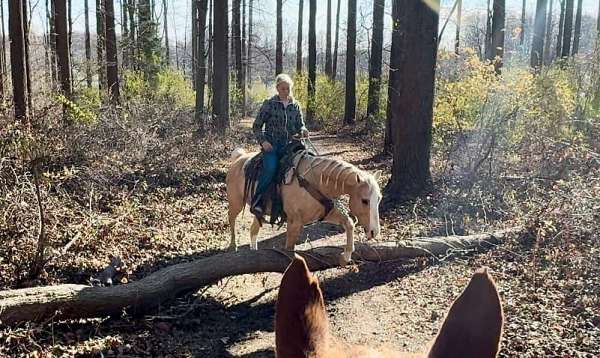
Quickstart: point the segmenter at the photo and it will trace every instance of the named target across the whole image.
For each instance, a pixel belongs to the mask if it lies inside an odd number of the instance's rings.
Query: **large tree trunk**
[[[381,84],[382,62],[383,38],[384,13],[385,5],[385,0],[375,0],[373,3],[373,25],[371,47],[371,55],[369,63],[369,85],[368,94],[367,117],[373,116],[377,116],[379,109]]]
[[[85,65],[86,77],[86,81],[88,88],[92,88],[92,75],[91,60],[92,62],[91,55],[91,44],[89,22],[89,6],[88,1],[90,0],[85,0],[84,5],[85,30],[85,51],[86,61]]]
[[[559,25],[556,48],[555,53],[555,58],[557,58],[561,57],[562,51],[562,45],[564,26],[566,4],[566,0],[560,0],[560,6]]]
[[[308,89],[307,118],[307,123],[310,125],[314,124],[314,113],[316,85],[316,0],[309,0],[309,25],[308,48],[309,52],[308,57]]]
[[[104,53],[105,49],[105,15],[103,3],[103,0],[96,0],[96,22],[97,52],[98,74],[98,86],[101,93],[106,87],[105,57]]]
[[[23,17],[22,8],[23,10],[22,0],[9,0],[8,4],[9,20],[10,60],[11,58],[11,73],[13,92],[13,97],[15,116],[15,121],[22,121],[26,120],[27,113],[26,96],[26,77],[25,54],[25,45]]]
[[[493,3],[492,28],[491,57],[490,59],[494,61],[495,68],[497,73],[500,73],[503,61],[505,30],[505,0],[494,0]]]
[[[345,105],[343,125],[355,123],[356,103],[356,83],[355,79],[356,75],[356,0],[348,0],[347,40],[346,53],[346,62],[345,101]]]
[[[332,63],[332,80],[336,80],[335,79],[337,75],[337,70],[338,48],[339,32],[340,10],[341,0],[338,0],[337,4],[336,19],[336,27],[335,36],[334,49]]]
[[[392,39],[389,63],[389,72],[387,96],[386,115],[384,143],[383,154],[393,154],[392,110],[391,109],[392,96],[395,88],[399,88],[399,84],[395,82],[399,79],[396,75],[398,71],[400,62],[400,57],[395,55],[395,54],[399,53],[398,46],[400,46],[401,36],[400,38],[399,13],[399,2],[394,0],[392,2]]]
[[[566,0],[565,9],[565,16],[564,23],[562,44],[561,51],[561,57],[566,58],[570,56],[571,50],[571,43],[573,20],[573,14],[574,0]]]
[[[283,72],[283,52],[282,39],[283,35],[282,20],[282,0],[277,0],[276,15],[276,57],[275,55],[276,65],[275,74],[277,75]]]
[[[550,0],[548,7],[548,14],[546,24],[545,37],[544,48],[543,61],[545,65],[549,65],[552,60],[551,51],[551,47],[552,37],[551,37],[553,29],[553,0]]]
[[[535,17],[534,24],[531,53],[530,62],[530,66],[535,69],[538,69],[542,66],[543,58],[544,43],[546,22],[546,16],[547,0],[537,0]]]
[[[304,0],[299,0],[299,10],[298,27],[297,36],[296,59],[296,72],[301,74],[302,70],[302,55],[303,57],[302,50],[302,46],[303,24],[303,16]]]
[[[213,111],[216,121],[216,125],[219,132],[224,133],[229,126],[229,76],[228,72],[229,66],[228,45],[228,5],[227,1],[214,1],[214,16],[213,69]]]
[[[573,41],[572,56],[573,56],[578,53],[579,49],[580,36],[581,32],[582,12],[582,0],[578,0],[577,7],[577,9],[575,19],[575,25]]]
[[[399,201],[419,194],[429,186],[431,180],[430,167],[430,150],[432,138],[432,121],[434,88],[437,48],[439,0],[433,2],[434,9],[430,8],[427,4],[419,0],[409,0],[398,4],[399,42],[391,55],[398,57],[395,85],[391,90],[391,98],[393,157],[392,176],[386,187],[384,196],[387,201]]]
[[[57,49],[58,71],[62,94],[68,98],[71,98],[72,92],[71,86],[69,50],[67,20],[67,9],[65,0],[56,0],[55,3],[55,14],[54,14],[57,37],[56,38]]]
[[[486,24],[484,49],[484,58],[490,61],[493,59],[492,52],[492,10],[490,7],[491,0],[487,0]]]
[[[293,256],[292,252],[266,249],[257,251],[245,250],[220,254],[168,267],[132,283],[110,287],[94,287],[73,284],[0,291],[0,319],[5,326],[27,321],[43,321],[51,317],[55,320],[120,315],[124,309],[134,316],[150,312],[178,297],[229,276],[265,272],[284,272]],[[375,262],[445,255],[453,251],[488,249],[500,243],[505,239],[524,232],[520,227],[488,234],[426,238],[417,238],[404,242],[384,242],[371,245],[358,243],[352,257],[355,260]],[[305,251],[297,251],[306,261],[311,272],[340,266],[341,247],[323,246]]]
[[[199,0],[198,5],[198,35],[197,44],[198,58],[197,73],[195,85],[196,96],[195,107],[195,119],[199,126],[199,130],[201,133],[205,132],[204,120],[203,116],[204,110],[204,90],[206,82],[206,61],[205,46],[206,22],[208,6],[208,0]]]
[[[106,18],[106,63],[107,83],[110,96],[110,102],[114,104],[119,103],[120,96],[118,74],[118,64],[117,45],[115,29],[114,0],[104,0],[105,4]]]
[[[331,44],[331,25],[332,19],[331,0],[327,0],[327,8],[326,31],[326,51],[325,72],[328,77],[332,79],[332,61]]]

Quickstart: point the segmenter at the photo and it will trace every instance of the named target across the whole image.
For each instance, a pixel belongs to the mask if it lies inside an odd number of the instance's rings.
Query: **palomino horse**
[[[378,350],[364,346],[352,346],[336,340],[330,336],[323,296],[317,279],[310,272],[304,260],[297,255],[285,272],[280,285],[276,309],[275,327],[276,339],[276,357],[281,358],[293,358],[300,357],[325,358],[350,357],[354,358],[381,357],[431,357],[492,358],[497,356],[502,333],[503,319],[502,307],[495,284],[485,268],[477,271],[461,295],[454,301],[438,334],[428,351],[420,353],[401,353],[383,349]]]
[[[295,169],[295,173],[291,170],[285,184],[280,186],[283,203],[283,209],[287,217],[287,237],[285,247],[289,250],[293,250],[304,225],[322,219],[327,222],[340,225],[345,229],[347,241],[344,249],[343,258],[345,262],[350,261],[351,255],[354,250],[354,223],[347,214],[335,207],[326,215],[324,206],[299,185],[298,175],[302,177],[325,196],[330,199],[336,199],[343,195],[349,195],[349,210],[357,219],[359,224],[364,228],[368,238],[373,238],[380,234],[379,212],[378,207],[382,196],[375,176],[363,171],[351,164],[334,158],[305,155],[301,152],[295,156],[293,162]],[[236,149],[232,154],[232,164],[227,174],[226,180],[229,209],[228,214],[231,236],[230,248],[237,249],[235,223],[238,215],[246,205],[250,203],[251,198],[247,198],[244,203],[245,165],[256,153],[247,153],[241,149]],[[251,249],[257,249],[257,237],[260,227],[259,221],[255,217],[250,229]]]

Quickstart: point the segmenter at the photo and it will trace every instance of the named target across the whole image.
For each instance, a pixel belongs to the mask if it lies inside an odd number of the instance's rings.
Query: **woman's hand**
[[[273,150],[272,144],[267,141],[263,141],[265,142],[261,143],[261,147],[262,147],[264,151],[269,152]]]

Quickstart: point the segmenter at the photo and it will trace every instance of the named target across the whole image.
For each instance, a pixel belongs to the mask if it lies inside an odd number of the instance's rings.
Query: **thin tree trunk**
[[[387,99],[385,132],[383,154],[393,154],[393,127],[391,105],[392,99],[395,89],[399,88],[397,73],[398,73],[400,62],[400,57],[393,55],[399,53],[398,46],[400,46],[401,36],[399,22],[400,1],[392,0],[392,40],[390,54]]]
[[[121,7],[122,29],[121,39],[121,43],[122,51],[121,49],[123,63],[122,64],[123,69],[128,68],[130,63],[129,54],[129,46],[131,45],[129,40],[130,36],[129,35],[128,12],[128,0],[122,0]]]
[[[0,291],[0,305],[4,308],[0,313],[0,318],[4,324],[11,325],[27,321],[45,321],[51,317],[58,320],[120,315],[125,309],[129,314],[138,314],[149,313],[175,298],[188,292],[194,292],[203,286],[213,283],[230,276],[263,272],[284,272],[294,252],[285,253],[278,250],[262,250],[256,251],[244,250],[236,252],[222,253],[188,262],[177,264],[155,272],[139,280],[126,284],[107,287],[93,287],[85,285],[68,284]],[[506,240],[522,234],[524,229],[517,227],[501,231],[464,236],[433,237],[426,240],[419,238],[402,243],[395,241],[377,243],[372,245],[357,243],[352,258],[356,260],[372,262],[392,261],[429,257],[447,256],[449,251],[492,248]],[[313,272],[339,266],[342,248],[334,246],[325,246],[295,253],[305,258],[308,268]]]
[[[55,10],[55,0],[50,0],[50,12],[46,15],[48,16],[49,30],[50,52],[51,73],[53,85],[53,89],[57,89],[58,80],[57,69],[56,46],[56,32],[54,16]]]
[[[209,23],[208,28],[208,58],[207,81],[207,87],[212,89],[213,79],[214,73],[213,64],[214,46],[213,27],[213,23],[214,9],[213,0],[209,0],[209,10],[207,14]],[[212,102],[207,100],[206,103],[210,103]]]
[[[29,34],[30,18],[29,13],[31,12],[29,6],[30,5],[28,0],[23,0],[23,23],[25,51],[25,64],[26,70],[25,74],[26,86],[26,91],[28,106],[29,114],[30,116],[33,109],[32,100],[31,72],[30,55],[30,45]]]
[[[574,0],[566,0],[565,9],[565,15],[563,33],[563,37],[561,51],[561,58],[567,58],[571,53],[571,44],[573,20],[573,14]]]
[[[384,191],[384,201],[389,202],[396,202],[422,193],[431,184],[430,161],[430,151],[432,139],[432,125],[436,59],[438,38],[439,0],[433,2],[433,9],[420,0],[396,0],[399,27],[398,42],[391,56],[398,57],[397,68],[391,93],[391,102],[393,146],[393,155],[392,176]]]
[[[6,66],[5,61],[6,61],[5,54],[5,35],[4,30],[4,8],[3,1],[0,1],[0,16],[1,36],[0,53],[0,105],[4,105],[4,78]],[[47,55],[47,50],[46,53]]]
[[[233,16],[232,23],[233,24],[232,33],[234,48],[236,77],[236,87],[237,91],[240,95],[243,90],[243,73],[242,60],[241,37],[241,0],[233,0],[233,4],[232,15]],[[238,110],[242,108],[242,98],[239,96],[236,96],[236,102],[235,104]]]
[[[373,25],[371,47],[371,55],[369,65],[369,85],[368,94],[367,117],[377,116],[379,109],[381,84],[382,62],[383,40],[384,11],[385,9],[385,0],[374,0],[373,5]]]
[[[505,0],[494,0],[493,5],[492,28],[492,37],[491,58],[494,62],[496,73],[500,73],[503,62],[505,27]]]
[[[346,57],[346,67],[345,96],[344,125],[355,123],[356,103],[356,83],[355,79],[356,75],[356,0],[348,0],[347,38]]]
[[[192,65],[192,82],[195,89],[197,85],[198,59],[199,49],[198,42],[198,0],[191,0],[191,29],[192,51],[192,59],[191,57]]]
[[[242,69],[241,83],[242,93],[242,116],[245,117],[247,112],[246,94],[247,90],[246,81],[247,56],[246,19],[246,0],[242,0],[242,8],[241,35]]]
[[[13,92],[13,97],[15,116],[16,122],[25,121],[27,117],[26,86],[25,46],[24,27],[24,20],[22,11],[23,7],[22,0],[8,0],[9,26],[10,55],[11,63],[11,73]]]
[[[85,50],[86,62],[85,66],[87,87],[90,88],[92,87],[92,72],[91,65],[92,61],[91,54],[91,44],[89,24],[89,6],[88,1],[90,0],[85,0],[84,3],[85,32]]]
[[[277,0],[276,17],[277,18],[276,22],[276,57],[275,55],[276,65],[275,74],[277,75],[283,72],[283,53],[282,38],[283,34],[282,21],[282,0]]]
[[[557,58],[561,57],[562,51],[562,44],[564,27],[565,13],[566,0],[560,0],[560,5],[559,26],[557,38],[557,43],[555,53],[555,58]]]
[[[308,89],[307,118],[307,123],[310,125],[314,125],[315,102],[316,82],[316,5],[316,0],[309,0],[309,19],[308,52]]]
[[[72,47],[72,36],[73,28],[72,30],[73,25],[72,14],[72,0],[68,0],[67,8],[68,10],[68,41],[69,57],[70,69],[69,67],[71,83],[71,88],[75,87],[74,86],[73,60]]]
[[[550,0],[548,7],[548,12],[545,36],[544,51],[544,64],[549,65],[552,60],[551,51],[551,47],[552,37],[551,37],[553,29],[553,0]]]
[[[521,31],[519,35],[520,36],[519,45],[524,46],[525,33],[526,19],[526,0],[522,0],[521,22]]]
[[[165,49],[165,63],[168,68],[170,65],[170,47],[169,43],[168,26],[168,20],[167,18],[168,14],[168,10],[167,1],[163,0],[163,11],[164,27]]]
[[[458,5],[456,17],[456,21],[457,21],[456,25],[455,46],[455,54],[459,56],[460,42],[460,35],[462,19],[462,0],[458,0]]]
[[[577,9],[575,19],[575,27],[574,32],[573,43],[572,56],[574,56],[578,53],[579,49],[580,36],[581,32],[582,12],[582,0],[578,0],[577,7]]]
[[[58,70],[58,74],[61,87],[61,91],[64,96],[70,99],[72,94],[70,71],[69,45],[68,40],[67,8],[65,0],[55,0],[55,14],[54,14],[57,37],[56,38]]]
[[[492,9],[490,6],[492,0],[487,0],[487,10],[485,38],[485,45],[484,43],[485,51],[485,59],[490,61],[493,60],[492,49]]]
[[[213,67],[214,71],[213,80],[213,111],[216,121],[217,128],[219,132],[224,133],[229,126],[229,77],[228,72],[229,66],[228,45],[228,5],[227,1],[214,1],[214,40],[213,47],[214,51],[213,58]]]
[[[136,0],[127,0],[128,2],[129,21],[130,29],[129,34],[130,38],[129,45],[130,67],[135,68],[136,66],[136,60],[135,55],[136,57],[137,39],[137,27],[135,19]]]
[[[332,62],[332,80],[336,80],[335,79],[337,75],[337,68],[338,50],[339,30],[340,14],[340,10],[341,0],[338,0],[337,4],[336,19],[336,28],[335,35],[334,50]]]
[[[326,31],[326,52],[325,71],[326,75],[330,78],[332,78],[332,68],[331,37],[331,22],[332,22],[331,0],[327,0],[327,18],[326,22],[327,26]]]
[[[118,63],[117,46],[115,28],[114,0],[104,0],[105,4],[106,18],[106,69],[108,85],[108,89],[110,94],[110,99],[111,103],[115,104],[119,102],[120,96],[118,74]]]
[[[97,52],[98,74],[98,88],[101,93],[106,87],[105,57],[104,55],[105,47],[105,15],[103,5],[103,0],[96,0],[96,22]]]
[[[206,20],[208,7],[208,0],[199,0],[198,5],[198,32],[197,47],[198,55],[197,73],[195,87],[196,94],[195,111],[195,119],[199,126],[199,132],[204,133],[206,129],[204,123],[203,112],[204,114],[204,91],[206,80],[206,55],[204,50],[205,48]]]
[[[296,59],[296,72],[301,74],[302,70],[302,64],[303,60],[302,55],[303,57],[302,48],[303,23],[303,16],[304,0],[299,0],[299,14],[298,21],[297,42],[297,46],[296,50],[297,54]]]
[[[546,25],[546,12],[547,4],[546,0],[537,0],[536,7],[536,12],[535,16],[532,43],[531,55],[530,62],[530,66],[535,69],[539,69],[541,67],[543,60],[544,38],[544,33]]]
[[[252,86],[252,78],[251,74],[252,66],[252,57],[253,35],[253,0],[249,0],[248,9],[249,14],[248,17],[248,38],[247,47],[246,76],[246,82],[249,88]]]

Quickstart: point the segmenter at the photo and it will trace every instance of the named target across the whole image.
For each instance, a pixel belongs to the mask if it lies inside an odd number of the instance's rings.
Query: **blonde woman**
[[[263,164],[262,169],[251,205],[251,212],[258,217],[264,216],[264,209],[262,201],[262,196],[268,188],[277,171],[278,165],[285,148],[292,136],[297,135],[308,137],[308,131],[305,126],[300,105],[292,96],[293,81],[288,74],[279,74],[276,78],[276,89],[278,94],[269,99],[265,100],[253,125],[253,132],[263,152]]]

